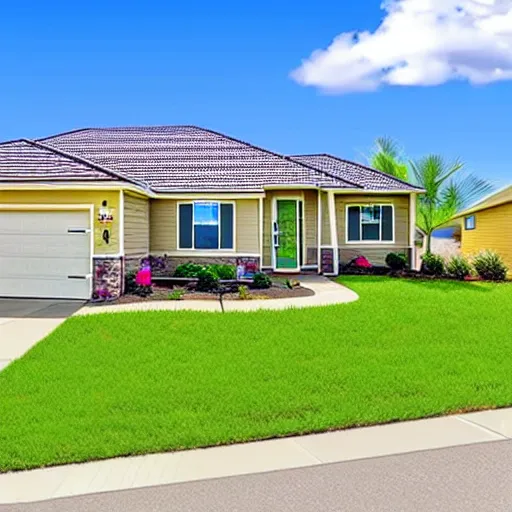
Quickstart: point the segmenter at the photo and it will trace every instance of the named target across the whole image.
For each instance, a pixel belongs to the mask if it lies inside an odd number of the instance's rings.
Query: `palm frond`
[[[408,166],[404,159],[402,150],[398,144],[392,139],[388,137],[381,137],[376,139],[373,150],[368,160],[371,167],[396,177],[403,180],[408,180]]]

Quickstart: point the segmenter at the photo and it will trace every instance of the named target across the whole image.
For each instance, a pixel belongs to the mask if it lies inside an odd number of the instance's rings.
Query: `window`
[[[465,217],[465,230],[474,230],[476,227],[476,220],[475,215],[473,215]]]
[[[179,249],[190,249],[209,250],[228,249],[230,250],[234,248],[234,207],[233,203],[225,203],[214,201],[197,201],[190,203],[179,203]]]
[[[394,242],[394,210],[392,205],[373,205],[353,206],[347,206],[347,242]]]

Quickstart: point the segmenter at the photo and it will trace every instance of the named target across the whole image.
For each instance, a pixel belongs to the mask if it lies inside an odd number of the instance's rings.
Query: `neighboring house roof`
[[[327,155],[306,155],[291,157],[278,154],[214,131],[193,126],[163,126],[159,127],[90,128],[63,133],[34,141],[26,139],[0,144],[0,178],[5,181],[104,180],[118,180],[130,182],[157,192],[232,191],[262,191],[268,187],[312,187],[382,191],[420,191],[416,187],[368,167]]]
[[[417,191],[421,193],[422,189],[399,179],[361,164],[342,159],[328,154],[313,154],[309,155],[298,155],[290,156],[293,160],[310,165],[323,171],[345,180],[353,182],[365,189],[378,191],[395,190]]]
[[[163,126],[159,127],[108,128],[86,129],[40,139],[47,145],[80,156],[133,179],[146,182],[154,191],[235,190],[259,191],[268,185],[296,185],[341,188],[354,188],[353,184],[285,157],[213,131],[191,126]]]
[[[68,156],[30,140],[21,139],[12,142],[0,143],[0,181],[70,181],[110,181],[119,179],[93,165],[72,157]]]
[[[512,202],[512,185],[507,185],[506,187],[494,192],[476,203],[465,210],[457,214],[454,218],[455,219],[483,210],[491,208],[502,205],[507,203]]]

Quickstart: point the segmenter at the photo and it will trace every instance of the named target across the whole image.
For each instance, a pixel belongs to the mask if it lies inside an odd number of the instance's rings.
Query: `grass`
[[[360,294],[360,301],[351,304],[302,310],[218,314],[191,312],[144,312],[71,318],[27,354],[0,373],[0,471],[13,470],[117,456],[190,448],[423,417],[458,411],[512,405],[512,373],[509,366],[512,353],[512,285],[504,284],[411,281],[359,276],[341,280]]]

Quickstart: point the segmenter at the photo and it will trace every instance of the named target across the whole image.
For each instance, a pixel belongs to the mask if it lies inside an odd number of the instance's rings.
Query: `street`
[[[507,440],[369,459],[252,475],[241,476],[59,499],[37,503],[0,506],[0,512],[82,512],[89,511],[132,512],[148,511],[155,512],[179,511],[194,512],[266,512],[270,511],[317,512],[362,511],[366,512],[431,511],[467,512],[476,511],[509,512],[512,508],[512,441]]]

